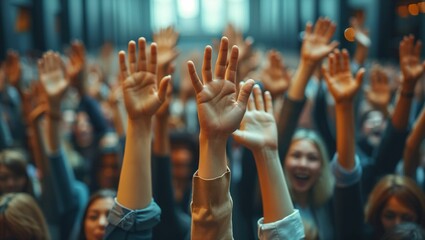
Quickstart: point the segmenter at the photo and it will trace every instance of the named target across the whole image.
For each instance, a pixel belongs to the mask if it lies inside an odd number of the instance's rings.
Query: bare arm
[[[406,142],[403,156],[404,166],[404,173],[406,176],[413,177],[415,176],[416,170],[419,164],[420,157],[419,150],[421,143],[425,137],[425,107],[421,113],[415,124],[414,128],[408,137]]]

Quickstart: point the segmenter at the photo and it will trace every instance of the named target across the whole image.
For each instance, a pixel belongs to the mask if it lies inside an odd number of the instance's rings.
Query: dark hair
[[[81,220],[81,225],[79,237],[79,240],[86,240],[86,237],[84,231],[84,227],[85,221],[88,211],[88,210],[90,207],[96,200],[106,198],[115,198],[116,194],[116,191],[109,189],[102,189],[92,194],[88,202],[84,212],[83,217]]]
[[[0,152],[0,165],[4,166],[18,176],[26,178],[25,179],[25,184],[22,190],[21,191],[29,194],[34,197],[34,192],[31,180],[30,179],[27,170],[27,160],[25,156],[22,152],[23,151],[12,149],[7,149],[9,150],[4,150]],[[0,192],[0,195],[5,193]]]
[[[381,239],[382,240],[424,240],[425,238],[425,231],[417,224],[410,222],[406,222],[397,225],[393,228],[387,231]]]

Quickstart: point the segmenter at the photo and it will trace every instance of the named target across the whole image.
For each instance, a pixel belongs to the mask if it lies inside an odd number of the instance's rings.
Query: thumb
[[[171,76],[169,75],[162,78],[159,84],[158,96],[161,102],[164,102],[166,98],[167,93],[167,89],[171,80]]]

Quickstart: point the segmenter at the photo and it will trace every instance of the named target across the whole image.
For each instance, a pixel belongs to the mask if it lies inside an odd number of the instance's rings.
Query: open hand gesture
[[[277,150],[277,128],[273,113],[272,98],[270,92],[264,92],[264,102],[261,89],[256,85],[253,89],[253,96],[250,97],[248,103],[248,108],[241,122],[240,128],[233,133],[234,139],[241,144],[253,151],[260,149],[267,148]]]
[[[205,137],[226,137],[238,128],[245,112],[247,103],[254,81],[249,79],[238,92],[237,89],[236,76],[238,57],[238,47],[233,45],[229,62],[230,63],[226,66],[228,50],[228,39],[224,36],[221,40],[220,49],[215,68],[215,79],[213,79],[211,64],[212,50],[211,46],[206,46],[204,54],[204,59],[202,69],[202,83],[197,74],[193,61],[188,61],[188,68],[193,87],[194,87],[196,94],[201,132]]]
[[[314,65],[321,61],[324,58],[336,47],[337,47],[339,43],[335,41],[330,42],[331,39],[336,29],[336,25],[328,19],[319,18],[316,23],[313,30],[311,23],[307,23],[305,31],[305,34],[301,49],[301,55],[302,59]]]
[[[38,66],[39,74],[43,91],[46,96],[50,106],[60,106],[60,103],[70,83],[69,77],[67,73],[66,68],[64,63],[58,54],[48,50],[38,62]]]
[[[374,107],[382,110],[386,109],[391,99],[391,90],[389,82],[388,77],[382,68],[378,66],[374,66],[371,70],[370,86],[366,90],[366,97],[370,104]]]
[[[348,51],[344,49],[341,54],[337,48],[334,52],[329,55],[329,69],[327,70],[322,66],[322,71],[325,79],[327,83],[329,90],[337,103],[352,102],[355,95],[361,86],[362,80],[363,80],[364,70],[363,68],[358,71],[356,75],[356,80],[354,80],[350,69],[349,56]]]
[[[130,41],[128,45],[128,60],[129,66],[127,69],[125,51],[119,51],[119,60],[124,100],[125,105],[128,115],[131,120],[137,120],[146,116],[151,117],[160,107],[164,102],[166,98],[167,86],[172,77],[166,76],[160,81],[158,86],[156,77],[157,67],[157,48],[156,43],[151,43],[150,57],[149,61],[146,57],[146,40],[143,38],[139,38],[138,43],[139,48],[138,55],[138,59],[136,59],[136,44],[134,41]]]
[[[279,52],[273,50],[268,53],[268,57],[269,63],[267,67],[263,69],[260,78],[263,83],[265,88],[274,96],[278,96],[283,94],[289,88],[291,77],[287,70],[286,70],[284,65],[283,60]]]
[[[414,86],[416,82],[420,77],[423,73],[425,69],[425,61],[421,63],[420,60],[420,55],[422,47],[422,43],[418,40],[415,45],[413,35],[405,36],[400,43],[399,51],[400,59],[400,65],[401,69],[404,79],[405,83]]]

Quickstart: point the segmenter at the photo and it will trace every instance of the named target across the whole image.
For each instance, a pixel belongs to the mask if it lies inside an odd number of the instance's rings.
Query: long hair
[[[416,185],[414,181],[407,177],[396,175],[387,175],[380,180],[375,186],[369,196],[369,198],[365,208],[365,221],[373,226],[375,231],[378,235],[382,235],[385,231],[382,225],[380,218],[382,212],[388,200],[392,197],[394,197],[402,203],[412,209],[418,215],[418,219],[416,223],[425,229],[425,195],[420,188]]]
[[[33,188],[32,183],[27,172],[27,160],[24,155],[23,153],[18,150],[12,150],[8,149],[10,150],[3,150],[0,154],[0,165],[4,166],[11,171],[17,176],[26,178],[25,179],[25,184],[21,190],[21,192],[24,192],[34,196],[34,192]],[[0,190],[0,195],[3,194]]]
[[[313,131],[305,129],[298,129],[293,137],[291,144],[295,143],[297,141],[302,140],[306,140],[311,142],[317,149],[320,155],[321,167],[321,172],[319,177],[317,181],[313,186],[310,193],[311,201],[315,207],[321,206],[327,202],[332,196],[335,182],[333,175],[330,168],[329,161],[329,156],[326,149],[323,141],[320,136]],[[289,184],[290,189],[292,184]]]
[[[40,209],[31,195],[24,193],[9,193],[0,197],[0,238],[3,239],[10,238],[22,240],[28,239],[41,240],[50,239],[50,238],[46,222]]]
[[[81,221],[81,225],[80,229],[79,240],[86,240],[86,238],[84,230],[85,220],[87,216],[88,210],[90,207],[96,200],[106,198],[114,198],[116,195],[116,191],[108,189],[102,189],[92,194],[85,209],[82,220]]]

